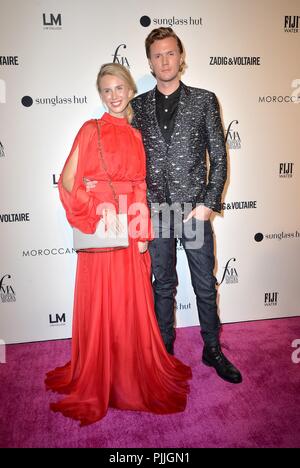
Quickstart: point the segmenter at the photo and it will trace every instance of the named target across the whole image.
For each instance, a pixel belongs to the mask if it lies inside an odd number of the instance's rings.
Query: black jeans
[[[205,344],[209,346],[216,346],[219,342],[220,319],[217,312],[216,295],[216,279],[213,273],[215,263],[213,233],[210,221],[200,221],[194,218],[178,227],[183,230],[180,237],[186,253],[191,276],[192,285],[196,296],[198,313],[202,337]],[[175,338],[174,321],[174,311],[177,282],[176,263],[176,231],[178,224],[174,226],[174,220],[171,216],[170,224],[163,221],[161,216],[152,218],[156,235],[154,240],[150,242],[149,247],[152,263],[152,270],[154,277],[153,285],[155,304],[155,309],[160,331],[166,347],[172,346]],[[201,244],[195,248],[193,241],[197,233]],[[168,229],[171,236],[165,237]]]

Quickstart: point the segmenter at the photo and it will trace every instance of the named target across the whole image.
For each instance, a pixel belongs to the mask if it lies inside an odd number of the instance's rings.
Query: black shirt
[[[159,126],[166,142],[170,143],[172,134],[174,129],[175,122],[181,90],[181,81],[180,84],[176,91],[169,95],[168,96],[163,94],[156,88],[156,115]]]
[[[176,91],[169,95],[165,95],[159,91],[156,86],[155,98],[156,96],[156,115],[158,123],[165,141],[169,144],[171,140],[171,138],[174,128],[178,107],[181,91],[181,81],[180,84]],[[165,198],[167,203],[171,204],[170,193],[167,175],[165,173]]]

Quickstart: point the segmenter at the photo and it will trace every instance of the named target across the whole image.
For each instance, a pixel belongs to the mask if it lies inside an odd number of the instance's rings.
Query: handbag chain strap
[[[100,137],[100,131],[99,122],[96,118],[95,120],[97,128],[98,140],[98,150],[100,159],[105,172],[108,178],[108,183],[113,193],[113,195],[118,207],[119,207],[119,203],[115,190],[113,186],[112,181],[108,173],[107,166],[103,157],[101,142]]]

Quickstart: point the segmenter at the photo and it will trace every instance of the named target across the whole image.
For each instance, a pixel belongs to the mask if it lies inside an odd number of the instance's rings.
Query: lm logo
[[[60,317],[60,315],[56,313],[55,318],[53,318],[53,314],[49,314],[49,321],[50,325],[66,324],[64,323],[66,322],[65,313],[63,313]]]
[[[43,25],[46,26],[61,26],[62,23],[61,18],[61,14],[58,14],[56,18],[51,12],[50,17],[50,19],[47,23],[46,15],[44,12],[43,17]]]

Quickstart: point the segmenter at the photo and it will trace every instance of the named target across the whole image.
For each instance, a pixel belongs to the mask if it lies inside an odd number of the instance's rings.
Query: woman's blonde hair
[[[115,76],[123,80],[133,92],[133,97],[137,92],[137,88],[135,83],[128,69],[122,65],[117,63],[107,63],[102,65],[98,74],[96,83],[99,94],[101,93],[100,82],[102,77],[109,75]],[[133,116],[133,110],[131,104],[129,103],[126,109],[126,117],[129,123],[131,123]]]

